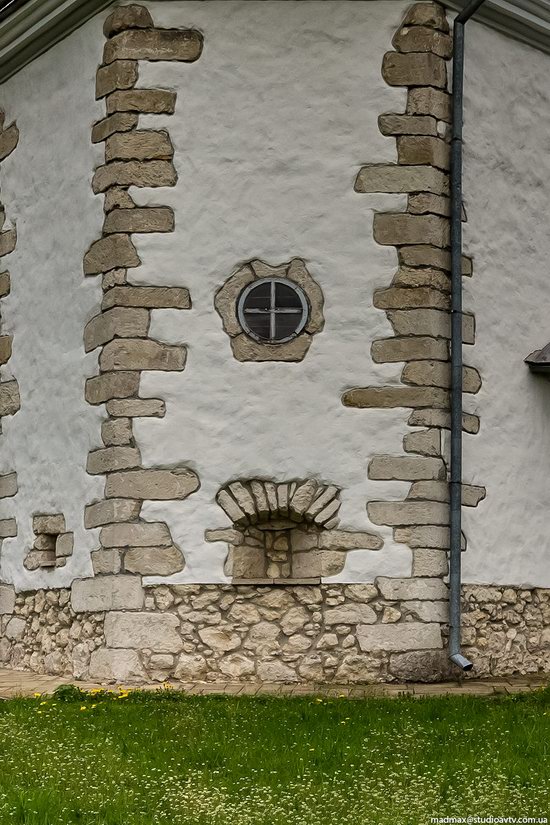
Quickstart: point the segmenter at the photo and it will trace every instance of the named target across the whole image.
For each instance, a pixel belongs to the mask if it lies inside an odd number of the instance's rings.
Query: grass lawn
[[[495,698],[459,697],[349,700],[345,699],[194,697],[172,691],[91,695],[68,688],[52,698],[18,699],[0,702],[0,822],[39,825],[357,825],[426,825],[432,816],[549,816],[550,807],[550,691]]]

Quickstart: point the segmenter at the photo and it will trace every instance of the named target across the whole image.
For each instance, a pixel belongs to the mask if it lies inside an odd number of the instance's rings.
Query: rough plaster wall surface
[[[82,261],[85,250],[101,229],[102,203],[92,195],[90,183],[94,165],[101,159],[90,143],[91,123],[101,116],[101,108],[94,100],[94,80],[102,43],[101,17],[92,20],[6,82],[0,90],[0,103],[6,110],[7,123],[16,117],[20,133],[19,147],[2,166],[2,193],[7,212],[18,228],[17,250],[5,260],[12,276],[12,291],[3,304],[5,332],[14,334],[13,354],[8,365],[19,382],[22,409],[12,418],[4,418],[0,472],[16,469],[20,488],[15,498],[4,500],[2,514],[17,517],[18,537],[3,541],[0,579],[14,583],[18,589],[67,585],[76,576],[91,575],[89,551],[97,545],[96,531],[84,531],[83,505],[101,495],[102,481],[86,474],[85,467],[89,447],[98,446],[101,412],[84,402],[84,380],[94,373],[94,355],[84,356],[82,331],[87,320],[97,311],[102,291],[96,279],[83,279]],[[65,567],[54,572],[24,570],[22,562],[33,541],[32,514],[40,512],[64,512],[68,530],[75,532],[75,551]]]
[[[367,464],[376,452],[399,454],[409,411],[359,411],[342,407],[340,395],[348,387],[398,383],[401,365],[373,365],[369,352],[372,339],[392,334],[384,313],[372,308],[372,290],[387,285],[397,267],[395,250],[378,247],[371,238],[373,209],[404,208],[405,200],[398,196],[363,197],[353,192],[355,174],[364,162],[395,161],[395,140],[381,136],[376,123],[380,112],[405,110],[405,92],[385,85],[379,68],[407,2],[178,2],[147,4],[158,26],[196,26],[206,35],[202,59],[191,67],[151,63],[140,66],[140,84],[177,90],[177,113],[170,118],[142,117],[142,125],[167,126],[174,144],[179,180],[175,189],[132,191],[137,202],[171,205],[176,213],[176,233],[164,236],[134,236],[143,265],[128,275],[135,282],[190,287],[193,304],[191,312],[153,311],[151,334],[161,340],[185,343],[189,348],[186,370],[177,374],[145,373],[141,394],[166,398],[166,418],[136,420],[135,430],[145,466],[186,462],[200,475],[201,489],[183,502],[146,503],[143,516],[166,521],[186,556],[186,569],[170,581],[221,581],[227,545],[204,543],[204,529],[225,526],[228,520],[214,500],[218,488],[233,478],[263,477],[280,481],[310,475],[342,487],[341,527],[362,530],[371,527],[366,512],[366,499],[402,497],[409,485],[367,481]],[[237,363],[213,305],[215,292],[241,263],[257,256],[271,265],[287,261],[302,256],[325,294],[325,330],[315,337],[306,359],[301,364]],[[377,527],[387,542],[381,552],[351,551],[339,581],[368,581],[379,575],[410,575],[410,549],[392,542],[391,530]]]
[[[532,375],[523,361],[525,356],[548,343],[550,302],[548,211],[550,200],[550,155],[547,148],[550,131],[550,57],[472,22],[468,27],[465,93],[465,194],[468,219],[464,232],[465,250],[474,255],[474,278],[466,284],[465,306],[476,312],[476,343],[473,362],[480,370],[484,384],[473,405],[481,416],[480,435],[465,437],[464,468],[466,480],[487,486],[487,498],[475,511],[466,509],[463,516],[469,547],[463,558],[465,583],[501,583],[545,587],[550,586],[550,545],[548,523],[550,488],[550,384],[539,376]]]

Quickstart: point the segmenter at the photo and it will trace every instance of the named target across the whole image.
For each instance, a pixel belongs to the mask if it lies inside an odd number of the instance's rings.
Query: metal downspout
[[[461,552],[462,534],[461,523],[462,451],[462,216],[462,146],[463,100],[464,38],[464,25],[485,0],[472,0],[455,18],[453,26],[452,132],[451,137],[451,449],[450,472],[450,549],[449,572],[450,595],[449,604],[450,620],[449,659],[464,671],[472,670],[473,665],[461,652]]]

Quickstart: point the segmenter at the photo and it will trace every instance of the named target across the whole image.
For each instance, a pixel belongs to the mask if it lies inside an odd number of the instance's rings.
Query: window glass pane
[[[269,340],[270,336],[270,320],[271,316],[270,313],[263,313],[259,314],[246,314],[246,322],[250,331],[263,340]]]
[[[276,306],[279,308],[295,308],[301,310],[302,306],[299,295],[297,293],[293,288],[284,284],[278,283],[276,285]]]
[[[248,309],[262,309],[267,310],[270,308],[271,292],[271,282],[266,280],[262,283],[260,283],[250,291],[245,300],[244,307],[245,311]]]
[[[301,321],[301,313],[278,313],[276,316],[275,337],[277,340],[281,340],[291,336],[295,333]]]

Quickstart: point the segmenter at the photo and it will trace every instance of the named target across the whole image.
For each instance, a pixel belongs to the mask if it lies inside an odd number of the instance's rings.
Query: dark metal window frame
[[[298,284],[288,279],[280,278],[262,278],[251,283],[242,291],[238,299],[237,308],[237,318],[246,335],[261,343],[275,345],[282,344],[294,339],[303,331],[309,316],[309,305],[305,294]],[[268,309],[246,309],[246,301],[249,295],[260,286],[265,285],[266,282],[270,284],[270,303]],[[275,338],[275,326],[276,316],[282,314],[291,314],[300,316],[299,321],[293,333],[283,338]],[[276,284],[281,284],[292,290],[300,300],[300,307],[294,308],[277,307]],[[248,324],[247,315],[270,314],[270,336],[266,338],[258,335]]]

